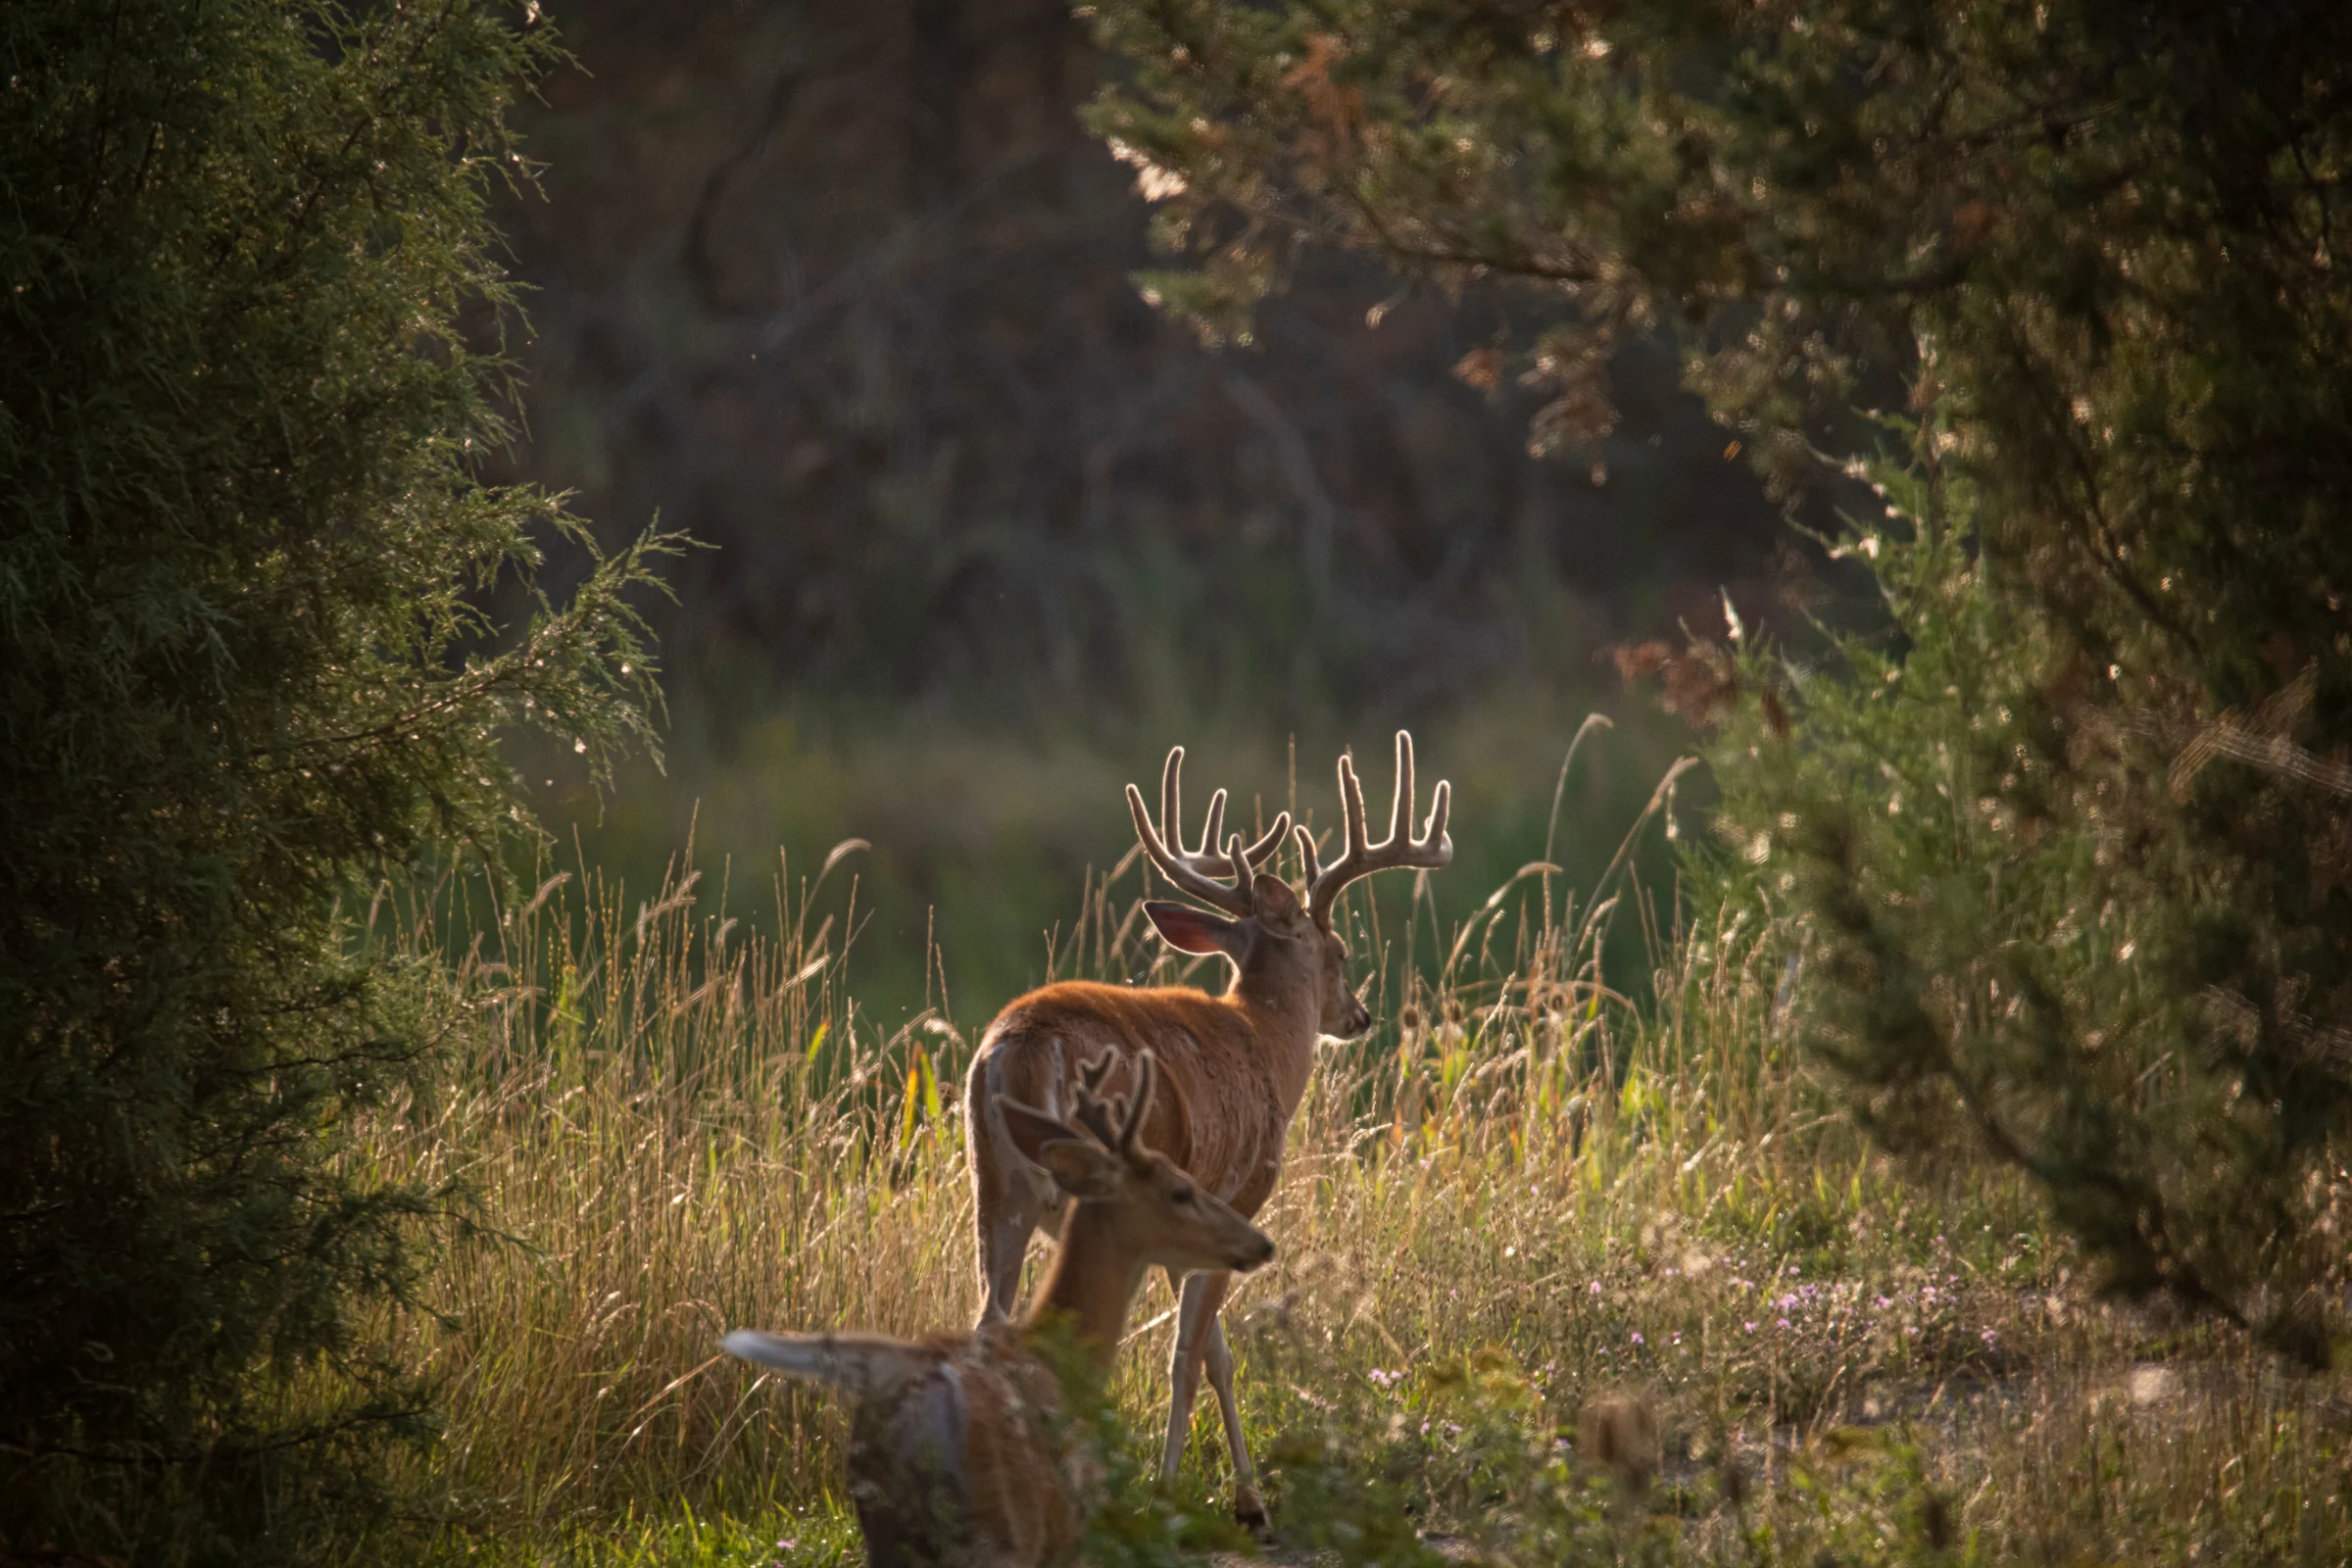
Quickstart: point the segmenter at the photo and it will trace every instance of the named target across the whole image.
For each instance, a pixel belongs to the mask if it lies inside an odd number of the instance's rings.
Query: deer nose
[[[1262,1233],[1258,1233],[1239,1250],[1241,1254],[1236,1264],[1237,1270],[1245,1272],[1254,1270],[1271,1260],[1276,1250],[1274,1242]]]

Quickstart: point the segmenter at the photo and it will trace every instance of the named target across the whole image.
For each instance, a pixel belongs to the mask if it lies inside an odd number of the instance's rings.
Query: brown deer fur
[[[1015,1102],[993,1107],[1015,1147],[1073,1196],[1047,1285],[1019,1329],[1000,1322],[968,1334],[942,1334],[911,1342],[871,1335],[730,1333],[721,1346],[738,1357],[842,1388],[855,1402],[850,1457],[851,1490],[874,1568],[945,1568],[950,1565],[1026,1568],[1066,1559],[1080,1539],[1088,1480],[1084,1458],[1063,1452],[1054,1430],[1063,1395],[1058,1380],[1033,1348],[1040,1333],[1066,1329],[1092,1374],[1105,1376],[1147,1268],[1250,1270],[1273,1256],[1273,1243],[1153,1149],[1143,1136],[1156,1076],[1147,1055],[1132,1107],[1096,1099],[1108,1058],[1076,1085],[1079,1129]]]
[[[1128,793],[1139,836],[1151,857],[1180,889],[1225,911],[1224,916],[1183,905],[1152,903],[1145,909],[1164,938],[1184,952],[1223,954],[1232,963],[1233,982],[1221,997],[1183,987],[1140,988],[1074,982],[1053,985],[1011,1002],[986,1030],[967,1078],[964,1100],[975,1200],[983,1326],[1004,1320],[1012,1305],[1029,1238],[1061,1201],[1052,1178],[1022,1156],[988,1110],[1004,1097],[1052,1107],[1069,1093],[1077,1065],[1110,1055],[1121,1079],[1146,1053],[1156,1060],[1158,1086],[1145,1130],[1149,1142],[1243,1215],[1254,1215],[1279,1180],[1286,1132],[1308,1084],[1318,1037],[1353,1038],[1369,1026],[1371,1016],[1347,984],[1348,951],[1333,928],[1333,904],[1345,883],[1385,865],[1439,866],[1451,858],[1445,826],[1449,791],[1439,784],[1428,827],[1417,841],[1410,832],[1412,760],[1408,735],[1397,736],[1397,794],[1389,840],[1367,844],[1360,791],[1347,758],[1339,765],[1348,853],[1327,870],[1318,866],[1311,839],[1299,828],[1309,884],[1304,901],[1286,881],[1258,870],[1290,829],[1287,814],[1254,846],[1235,837],[1218,853],[1224,791],[1213,797],[1200,850],[1186,852],[1178,834],[1181,747],[1171,753],[1162,776],[1162,821],[1155,831],[1133,785]],[[1171,1366],[1172,1399],[1161,1468],[1171,1479],[1180,1463],[1200,1374],[1205,1370],[1216,1396],[1235,1473],[1235,1510],[1243,1522],[1263,1528],[1265,1516],[1233,1396],[1231,1358],[1217,1316],[1231,1277],[1218,1271],[1181,1279],[1169,1271],[1181,1301]]]

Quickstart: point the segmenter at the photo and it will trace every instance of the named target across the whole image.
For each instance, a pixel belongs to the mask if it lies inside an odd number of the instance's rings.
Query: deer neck
[[[1119,1344],[1127,1314],[1147,1269],[1144,1259],[1120,1242],[1117,1215],[1109,1203],[1073,1202],[1063,1227],[1051,1271],[1038,1298],[1024,1321],[1024,1329],[1037,1330],[1058,1317],[1069,1322],[1088,1358],[1099,1371],[1107,1372]]]
[[[1224,1000],[1243,1015],[1258,1042],[1260,1058],[1270,1067],[1284,1103],[1285,1120],[1302,1097],[1311,1072],[1320,1020],[1319,1004],[1314,994],[1317,975],[1300,980],[1266,966],[1240,966]]]

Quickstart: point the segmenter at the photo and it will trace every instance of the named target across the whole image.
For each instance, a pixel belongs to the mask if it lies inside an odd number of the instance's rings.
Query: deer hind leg
[[[1057,1209],[1056,1193],[1039,1191],[1042,1184],[1024,1170],[1003,1168],[1009,1152],[999,1153],[994,1171],[984,1171],[984,1160],[974,1157],[975,1216],[979,1277],[982,1298],[979,1326],[1008,1321],[1018,1297],[1024,1263],[1032,1232]]]
[[[1059,1211],[1061,1197],[1042,1171],[1035,1170],[1011,1146],[995,1100],[1004,1090],[1002,1063],[993,1050],[976,1059],[965,1101],[967,1145],[973,1190],[978,1278],[982,1299],[979,1327],[1009,1320],[1017,1298],[1023,1265],[1032,1232]],[[1063,1055],[1058,1040],[1052,1046],[1042,1108],[1058,1116]]]
[[[1034,1215],[1025,1212],[981,1217],[979,1232],[983,1302],[979,1326],[1009,1321],[1017,1298],[1029,1240],[1035,1228]]]

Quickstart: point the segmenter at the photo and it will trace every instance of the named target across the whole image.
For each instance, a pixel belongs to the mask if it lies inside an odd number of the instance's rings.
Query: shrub
[[[1804,977],[1800,1017],[1809,1046],[1838,1068],[1863,1120],[1895,1149],[1984,1151],[2029,1171],[2114,1290],[2158,1293],[2245,1323],[2308,1360],[2326,1358],[2344,1278],[2339,1167],[2347,1104],[2308,1035],[2267,1034],[2245,995],[2328,995],[2341,943],[2305,926],[2317,801],[2288,801],[2257,770],[2197,780],[2192,753],[2150,780],[2146,743],[2118,716],[2061,695],[2082,673],[2079,647],[2002,589],[2002,564],[1982,548],[1976,486],[1938,462],[1933,428],[1901,459],[1866,466],[1886,508],[1837,547],[1871,566],[1890,624],[1832,635],[1833,657],[1809,670],[1772,653],[1696,646],[1666,661],[1685,695],[1703,688],[1722,803],[1716,825],[1738,884],[1787,922]]]
[[[451,1001],[431,965],[370,956],[354,941],[340,902],[450,840],[489,849],[524,819],[495,746],[502,727],[535,723],[590,758],[645,733],[649,670],[624,592],[647,576],[650,536],[506,638],[473,607],[496,580],[530,577],[547,535],[582,536],[554,501],[477,484],[473,465],[498,444],[504,361],[469,337],[511,304],[482,213],[489,182],[524,172],[501,114],[552,49],[544,29],[476,0],[349,10],[248,0],[26,0],[0,13],[0,1547],[251,1561],[289,1556],[325,1511],[357,1517],[382,1441],[429,1429],[427,1391],[373,1347],[372,1314],[411,1298],[419,1222],[444,1197],[341,1159],[351,1112],[420,1077]]]
[[[2352,13],[2328,0],[2230,9],[2071,0],[2011,9],[1853,0],[1456,10],[1328,0],[1260,7],[1105,0],[1099,28],[1136,68],[1097,105],[1097,125],[1160,173],[1159,238],[1195,263],[1146,285],[1214,335],[1233,335],[1315,238],[1362,247],[1440,283],[1517,278],[1543,324],[1519,361],[1500,343],[1466,356],[1459,373],[1490,388],[1511,371],[1551,397],[1530,431],[1536,445],[1588,452],[1614,427],[1610,357],[1665,322],[1680,336],[1690,385],[1778,483],[1807,484],[1822,442],[1869,459],[1851,403],[1901,398],[1931,424],[1919,552],[1886,580],[1898,641],[1843,649],[1863,690],[1815,681],[1793,753],[1718,749],[1728,795],[1783,804],[1804,845],[1789,910],[1825,948],[1822,1043],[1866,1098],[1937,1084],[1955,1094],[1991,1148],[2035,1174],[2116,1285],[2248,1321],[2305,1361],[2329,1355],[2341,1143],[2352,1124],[2352,536],[2339,514],[2352,472],[2352,277],[2337,258],[2352,117],[2342,72]],[[1734,686],[1682,660],[1676,705],[1703,718]],[[1965,816],[1938,839],[1893,809]]]

